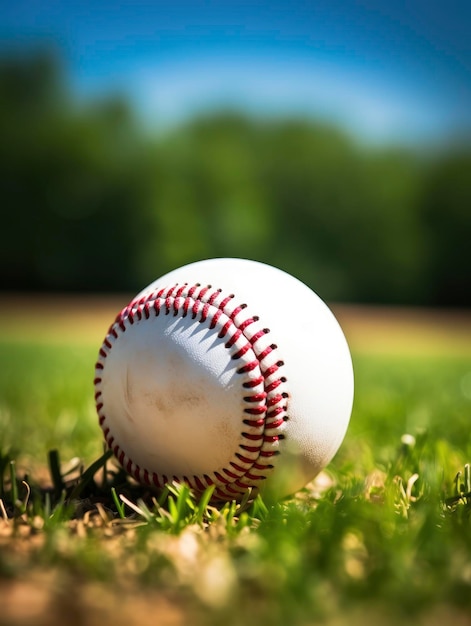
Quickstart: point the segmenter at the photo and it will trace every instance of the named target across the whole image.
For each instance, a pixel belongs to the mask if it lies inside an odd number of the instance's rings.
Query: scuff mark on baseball
[[[344,439],[352,410],[354,383],[352,362],[345,336],[329,308],[309,287],[285,272],[265,264],[244,259],[218,258],[192,263],[162,276],[137,295],[117,316],[100,348],[95,374],[95,396],[99,421],[106,441],[125,470],[147,486],[159,488],[172,481],[185,482],[198,493],[215,484],[214,498],[224,500],[241,499],[248,489],[274,492],[278,498],[294,493],[316,476],[332,459]]]

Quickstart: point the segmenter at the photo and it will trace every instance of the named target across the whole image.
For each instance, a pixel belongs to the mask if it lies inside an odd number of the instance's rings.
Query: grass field
[[[294,497],[278,504],[258,500],[242,508],[232,504],[218,509],[196,501],[182,488],[153,498],[116,473],[98,471],[93,480],[84,470],[104,454],[94,409],[92,383],[96,353],[111,319],[127,298],[103,300],[15,297],[0,302],[0,625],[100,624],[223,625],[281,624],[347,626],[365,625],[471,625],[471,445],[471,317],[463,314],[334,306],[352,349],[356,383],[355,403],[350,428],[340,451],[325,472]],[[58,449],[59,462],[49,451]]]

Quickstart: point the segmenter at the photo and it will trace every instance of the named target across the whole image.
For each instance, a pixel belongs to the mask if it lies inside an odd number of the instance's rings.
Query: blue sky
[[[18,0],[10,3],[2,0],[0,35],[4,48],[28,48],[39,40],[53,42],[63,53],[74,89],[81,98],[119,91],[126,94],[149,123],[172,124],[198,112],[226,106],[237,107],[261,116],[303,114],[340,124],[369,141],[433,142],[471,130],[471,2],[399,1],[384,2],[228,1],[107,2],[99,1]]]

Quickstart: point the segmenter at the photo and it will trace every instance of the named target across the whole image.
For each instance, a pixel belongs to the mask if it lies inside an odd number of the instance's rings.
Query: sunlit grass
[[[41,345],[32,345],[10,342],[0,342],[0,446],[10,448],[16,453],[21,452],[21,458],[27,457],[31,462],[45,463],[48,450],[60,447],[64,459],[79,456],[89,460],[102,449],[93,400],[93,376],[96,351],[93,347]]]
[[[34,580],[54,601],[62,585],[91,607],[87,586],[95,584],[112,595],[108,619],[117,618],[121,596],[129,603],[140,597],[150,612],[154,603],[165,601],[177,610],[182,623],[219,624],[330,624],[363,624],[367,614],[375,624],[436,624],[441,618],[451,623],[471,611],[471,439],[469,435],[471,392],[471,357],[464,354],[377,354],[353,351],[356,385],[354,410],[347,436],[335,459],[319,478],[292,498],[274,504],[261,499],[215,506],[209,491],[198,501],[186,486],[171,485],[163,493],[148,493],[119,471],[104,451],[93,403],[93,370],[98,345],[68,340],[32,343],[11,336],[0,343],[0,581]]]

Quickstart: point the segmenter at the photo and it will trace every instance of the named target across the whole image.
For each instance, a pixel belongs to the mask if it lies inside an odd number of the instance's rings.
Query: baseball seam
[[[288,419],[287,406],[289,396],[286,377],[282,375],[284,362],[278,357],[276,344],[267,344],[266,336],[271,330],[262,327],[258,317],[249,315],[245,304],[235,304],[234,294],[225,296],[221,290],[199,284],[189,285],[185,283],[154,290],[134,299],[120,312],[111,326],[100,350],[95,372],[95,401],[100,424],[107,444],[125,470],[143,484],[159,488],[172,481],[187,483],[195,492],[201,492],[210,485],[216,484],[214,496],[222,499],[237,498],[249,488],[254,487],[273,470],[276,457],[280,454],[280,441],[285,438],[285,424]],[[188,316],[200,323],[207,323],[212,330],[219,328],[218,337],[225,340],[225,347],[230,353],[232,359],[245,361],[236,371],[240,377],[244,403],[244,414],[241,418],[241,442],[228,467],[218,468],[209,474],[188,476],[169,476],[157,473],[141,467],[125,452],[123,445],[117,442],[111,430],[103,398],[103,371],[108,357],[119,337],[136,323],[144,323],[153,316],[159,315]]]

